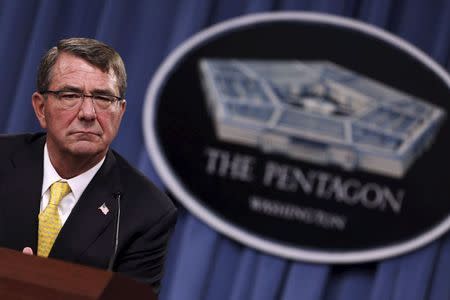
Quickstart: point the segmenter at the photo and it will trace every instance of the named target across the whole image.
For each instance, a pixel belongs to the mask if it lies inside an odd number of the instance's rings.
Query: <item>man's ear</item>
[[[122,119],[124,112],[125,114],[126,108],[127,103],[125,99],[122,99],[124,100],[120,102],[120,119]]]
[[[41,127],[45,130],[47,126],[45,116],[45,109],[46,101],[45,97],[41,94],[37,92],[34,92],[32,96],[32,105],[36,116],[39,122]]]

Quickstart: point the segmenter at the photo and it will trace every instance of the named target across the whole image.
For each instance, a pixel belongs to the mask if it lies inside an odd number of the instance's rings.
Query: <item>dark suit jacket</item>
[[[162,268],[168,239],[176,220],[176,210],[172,202],[141,174],[127,163],[120,155],[110,150],[102,166],[87,187],[62,228],[48,257],[50,257],[106,269],[114,248],[115,217],[117,212],[117,203],[115,195],[121,194],[120,230],[117,256],[114,266],[114,270],[128,275],[138,280],[158,286],[162,275]],[[21,250],[25,247],[31,247],[37,253],[38,220],[43,176],[43,149],[45,141],[45,134],[0,136],[0,246]],[[104,215],[99,208],[104,203],[109,209],[109,213]]]

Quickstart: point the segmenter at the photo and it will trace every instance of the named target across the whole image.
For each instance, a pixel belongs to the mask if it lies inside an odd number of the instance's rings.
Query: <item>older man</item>
[[[61,41],[42,58],[37,77],[37,90],[32,96],[32,103],[37,119],[46,133],[0,136],[0,246],[36,254],[103,268],[111,268],[157,287],[160,282],[167,242],[176,219],[176,210],[172,202],[148,180],[111,149],[110,145],[117,133],[126,108],[125,94],[126,86],[126,73],[122,59],[114,49],[96,40],[81,38],[72,38]],[[121,225],[117,231],[117,219]]]

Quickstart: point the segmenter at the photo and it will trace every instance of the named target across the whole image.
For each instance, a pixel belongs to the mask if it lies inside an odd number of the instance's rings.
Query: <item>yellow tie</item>
[[[58,206],[62,198],[67,195],[70,191],[70,187],[67,182],[57,181],[51,185],[50,190],[50,195],[49,202],[47,206],[39,215],[38,249],[38,256],[48,257],[48,256],[56,238],[62,226],[58,211]]]

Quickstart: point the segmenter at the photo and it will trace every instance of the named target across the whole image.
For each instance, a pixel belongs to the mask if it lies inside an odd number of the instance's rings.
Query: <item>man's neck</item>
[[[48,151],[50,161],[56,171],[61,177],[65,179],[69,179],[77,176],[85,172],[93,167],[101,161],[105,157],[106,153],[100,153],[94,156],[76,156],[64,154],[58,152],[52,151],[49,146]]]

